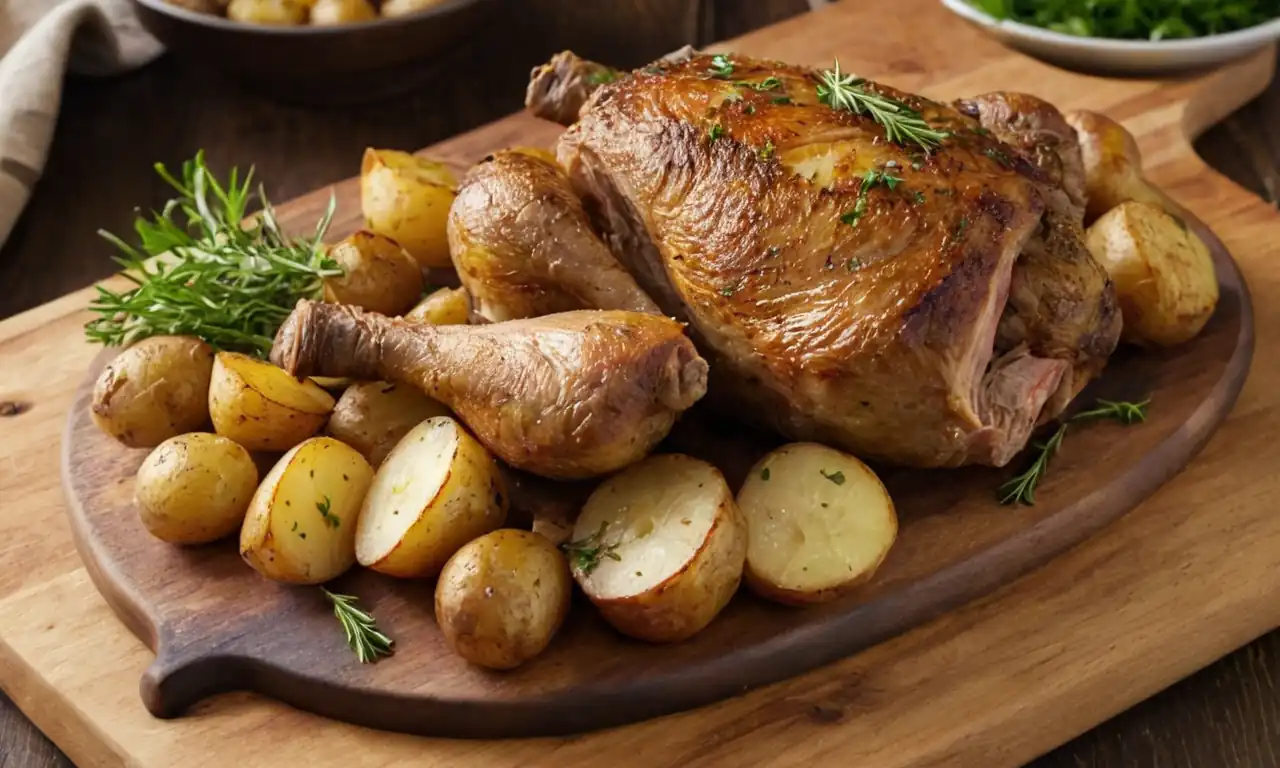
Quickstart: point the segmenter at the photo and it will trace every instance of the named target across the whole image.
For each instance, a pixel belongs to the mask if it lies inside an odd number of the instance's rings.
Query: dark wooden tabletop
[[[620,65],[636,66],[687,43],[701,44],[733,36],[809,9],[812,0],[622,0],[588,4],[571,0],[524,0],[520,16],[497,22],[481,45],[451,56],[427,90],[391,103],[339,110],[286,107],[245,92],[203,69],[166,57],[141,71],[115,80],[69,80],[50,162],[18,227],[0,252],[0,318],[31,308],[110,274],[113,266],[95,230],[126,231],[136,206],[160,205],[169,195],[150,169],[155,160],[174,165],[203,147],[213,167],[254,165],[273,200],[285,200],[332,181],[356,175],[361,152],[367,145],[416,149],[519,109],[528,68],[556,50],[567,48]],[[1036,768],[1161,766],[1165,768],[1263,768],[1280,765],[1280,633],[1276,631],[1034,762]],[[1273,84],[1267,93],[1203,137],[1196,147],[1208,161],[1233,179],[1274,203],[1280,190],[1280,85]],[[72,764],[0,693],[0,768],[63,767]]]

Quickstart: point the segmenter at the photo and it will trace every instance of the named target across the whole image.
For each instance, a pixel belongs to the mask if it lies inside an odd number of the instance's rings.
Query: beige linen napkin
[[[0,0],[0,246],[5,242],[44,167],[57,116],[65,73],[69,70],[81,74],[102,76],[119,73],[145,64],[162,52],[159,43],[141,28],[128,0]]]

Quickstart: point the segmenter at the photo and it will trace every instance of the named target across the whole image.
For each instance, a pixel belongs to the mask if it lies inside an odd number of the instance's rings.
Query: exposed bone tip
[[[669,359],[665,380],[658,393],[662,403],[674,411],[685,411],[706,394],[709,368],[707,361],[698,355],[691,345],[678,348]]]

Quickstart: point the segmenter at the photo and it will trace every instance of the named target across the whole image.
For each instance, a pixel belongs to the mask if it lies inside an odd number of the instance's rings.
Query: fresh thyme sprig
[[[837,58],[833,69],[820,72],[817,94],[820,101],[836,110],[846,110],[859,115],[867,115],[884,128],[886,138],[890,141],[902,145],[913,143],[928,151],[938,146],[950,133],[933,129],[922,118],[919,112],[898,100],[865,90],[862,86],[865,79],[842,73]]]
[[[321,586],[322,591],[334,608],[334,614],[340,622],[345,633],[348,644],[355,652],[361,663],[375,663],[379,657],[392,655],[394,651],[394,641],[377,629],[375,620],[371,615],[355,606],[357,598],[352,596],[335,594]]]
[[[603,539],[607,526],[607,522],[602,521],[598,531],[579,540],[567,542],[561,545],[561,549],[569,556],[572,566],[584,575],[589,575],[599,565],[602,558],[607,557],[619,562],[621,558],[616,552],[619,543],[604,545]]]
[[[1060,424],[1048,441],[1034,445],[1039,452],[1030,468],[1000,486],[998,492],[1000,503],[1034,505],[1036,489],[1046,473],[1051,460],[1060,448],[1070,425],[1076,422],[1105,419],[1115,420],[1127,426],[1145,421],[1150,398],[1137,403],[1099,399],[1094,408],[1077,413],[1068,420]]]
[[[135,287],[119,292],[100,286],[90,308],[100,316],[85,325],[88,339],[109,346],[124,346],[149,336],[165,334],[194,335],[219,348],[267,355],[275,332],[300,298],[319,298],[324,278],[342,275],[342,268],[325,254],[322,241],[337,204],[332,198],[311,239],[286,238],[262,189],[258,189],[263,208],[250,224],[244,222],[252,200],[252,170],[241,179],[233,168],[224,186],[211,174],[201,153],[183,164],[181,179],[175,178],[162,163],[155,166],[156,172],[179,193],[157,213],[134,221],[139,241],[137,247],[106,231],[99,233],[121,251],[115,258]]]

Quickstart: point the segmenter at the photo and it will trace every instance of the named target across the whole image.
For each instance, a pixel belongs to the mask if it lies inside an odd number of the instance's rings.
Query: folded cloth
[[[64,76],[68,70],[79,74],[103,76],[124,72],[149,62],[162,52],[159,43],[142,29],[128,0],[0,0],[0,246],[7,238],[45,165],[59,106]]]

